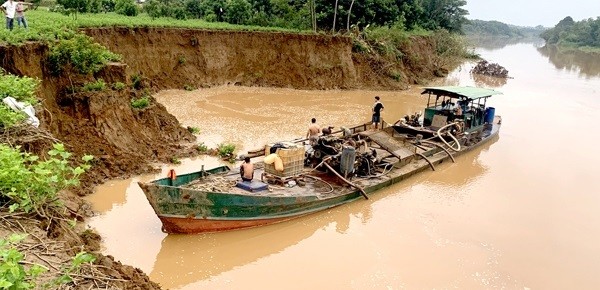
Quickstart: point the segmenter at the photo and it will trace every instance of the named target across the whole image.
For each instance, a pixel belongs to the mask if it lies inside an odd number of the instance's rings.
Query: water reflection
[[[479,157],[490,149],[490,147],[500,139],[500,135],[496,135],[490,139],[490,140],[473,151],[464,154],[456,158],[456,163],[451,163],[451,165],[440,170],[437,170],[443,174],[433,174],[427,178],[426,182],[435,185],[458,189],[469,187],[472,183],[485,174],[488,169],[488,167],[484,165]]]
[[[582,76],[587,78],[600,76],[600,54],[584,52],[579,50],[562,50],[554,46],[544,46],[537,49],[543,56],[547,57],[554,66],[558,69],[578,73],[579,76]]]
[[[509,38],[505,37],[466,37],[467,42],[472,46],[483,49],[490,50],[497,50],[502,49],[508,46],[513,45],[525,43],[530,43],[537,47],[543,46],[545,42],[542,38],[534,37],[521,38],[513,37]]]
[[[296,245],[320,231],[327,231],[335,229],[338,234],[344,234],[353,222],[367,223],[371,217],[371,202],[365,201],[357,206],[338,208],[329,211],[311,215],[283,223],[251,229],[212,234],[190,235],[178,235],[172,234],[164,237],[152,271],[149,275],[153,281],[158,281],[164,288],[177,288],[210,278],[244,265],[252,264],[254,262],[285,250]]]
[[[496,88],[504,86],[507,82],[508,78],[497,77],[487,76],[479,74],[472,74],[472,77],[478,87],[487,87]]]

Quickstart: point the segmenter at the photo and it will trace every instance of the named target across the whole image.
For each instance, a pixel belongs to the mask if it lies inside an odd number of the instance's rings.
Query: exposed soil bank
[[[84,177],[85,190],[91,190],[92,185],[107,179],[121,177],[132,174],[147,172],[153,168],[148,164],[153,161],[168,161],[173,153],[183,148],[180,144],[183,141],[192,141],[196,138],[181,127],[176,118],[167,112],[163,105],[153,102],[146,109],[134,109],[131,105],[131,100],[140,96],[141,92],[128,89],[119,91],[110,89],[113,83],[120,82],[127,83],[126,65],[117,63],[110,64],[94,76],[66,72],[57,76],[49,72],[47,60],[48,46],[37,43],[29,43],[16,47],[0,46],[1,64],[6,71],[13,74],[38,78],[42,81],[37,95],[42,101],[37,113],[43,127],[55,137],[67,145],[68,150],[80,156],[90,154],[97,157],[91,172]],[[99,92],[85,92],[80,89],[86,83],[92,81],[96,78],[103,78],[109,88]],[[36,148],[40,153],[46,148]]]
[[[407,55],[399,62],[392,63],[375,54],[364,54],[353,52],[353,40],[347,36],[307,35],[284,33],[250,32],[238,31],[214,31],[168,28],[118,28],[107,28],[88,29],[84,32],[112,51],[123,55],[124,61],[128,66],[127,70],[130,75],[140,74],[150,80],[152,87],[160,89],[181,89],[186,86],[203,87],[226,84],[237,84],[247,86],[256,86],[288,87],[300,89],[400,89],[424,79],[432,78],[437,68],[434,63],[435,49],[433,43],[426,38],[414,38],[401,49]]]

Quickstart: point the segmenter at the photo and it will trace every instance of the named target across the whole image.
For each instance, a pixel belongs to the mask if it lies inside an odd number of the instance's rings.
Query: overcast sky
[[[465,7],[469,12],[468,19],[493,20],[520,26],[533,26],[542,25],[546,27],[554,27],[561,20],[567,16],[571,16],[576,21],[591,18],[596,19],[600,14],[600,0],[467,0],[467,4]]]

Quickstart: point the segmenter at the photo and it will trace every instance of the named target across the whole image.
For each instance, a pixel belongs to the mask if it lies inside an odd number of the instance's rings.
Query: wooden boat
[[[435,165],[449,160],[454,161],[454,157],[484,144],[498,134],[501,124],[501,118],[495,115],[494,109],[485,107],[486,99],[500,93],[489,89],[466,87],[431,87],[422,92],[430,95],[422,122],[417,116],[402,119],[392,125],[385,124],[381,130],[369,130],[370,124],[364,124],[334,132],[320,137],[315,144],[306,144],[306,140],[275,143],[249,153],[251,157],[268,155],[265,159],[281,158],[280,164],[268,162],[257,162],[253,182],[241,182],[239,170],[223,166],[191,173],[159,179],[148,183],[139,183],[153,209],[163,224],[163,231],[170,233],[194,233],[223,231],[261,226],[284,221],[365,198],[382,188],[398,182],[423,170],[435,170]],[[462,115],[452,114],[446,107],[446,100],[455,101],[465,108]]]

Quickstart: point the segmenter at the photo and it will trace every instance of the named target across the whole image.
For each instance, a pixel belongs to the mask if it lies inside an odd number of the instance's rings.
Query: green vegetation
[[[90,168],[89,162],[94,158],[88,155],[82,157],[83,164],[74,168],[69,165],[71,154],[66,151],[63,144],[54,144],[53,149],[49,151],[47,160],[43,161],[37,156],[19,151],[20,147],[13,148],[0,143],[0,200],[4,203],[8,203],[11,212],[18,210],[26,212],[35,212],[44,217],[45,208],[59,206],[57,193],[64,189],[78,185],[80,175]]]
[[[113,87],[114,90],[120,91],[124,89],[125,89],[126,85],[122,82],[118,82],[114,83],[112,87]]]
[[[27,270],[23,265],[25,256],[18,248],[19,244],[26,238],[27,234],[13,234],[5,238],[0,239],[0,289],[18,290],[39,289],[37,281],[38,276],[48,270],[38,264],[34,264]],[[67,284],[73,281],[72,276],[80,273],[81,267],[83,264],[95,262],[95,257],[85,252],[81,252],[75,255],[70,265],[66,268],[61,270],[62,275],[45,284],[41,285],[41,289],[56,289],[63,285]]]
[[[230,160],[235,159],[234,154],[233,154],[236,148],[237,147],[233,144],[226,143],[222,143],[218,145],[217,151],[217,155],[222,158],[225,159]]]
[[[80,73],[85,74],[98,72],[101,69],[110,61],[116,61],[120,60],[120,56],[109,51],[104,47],[94,42],[92,38],[82,34],[77,34],[69,39],[63,39],[51,46],[49,57],[53,73],[60,73],[65,67],[70,65]]]
[[[38,102],[34,94],[40,82],[39,80],[27,77],[20,77],[9,74],[5,74],[0,70],[0,100],[8,96],[13,97],[18,101],[33,105]],[[0,129],[11,127],[26,119],[23,113],[14,111],[2,102],[0,102]]]
[[[101,91],[105,89],[106,88],[106,84],[103,79],[99,79],[93,82],[87,83],[83,86],[83,90],[86,91]]]
[[[150,104],[150,99],[148,96],[146,96],[136,99],[133,99],[131,102],[132,107],[136,109],[143,109],[149,106]]]
[[[66,269],[62,269],[62,275],[57,278],[50,283],[50,285],[46,285],[47,287],[58,286],[62,284],[66,284],[72,282],[73,280],[72,276],[76,275],[80,273],[81,267],[83,264],[92,263],[95,261],[95,257],[88,253],[84,252],[80,252],[76,254],[71,263]]]
[[[190,133],[194,134],[198,134],[200,133],[200,129],[198,127],[194,127],[188,126],[187,129]]]
[[[118,14],[124,15],[127,16],[136,16],[139,14],[139,10],[138,6],[133,2],[135,1],[127,0],[115,0],[114,3],[114,11]]]
[[[4,238],[0,239],[0,289],[36,289],[36,278],[46,270],[39,265],[35,264],[28,269],[27,270],[23,265],[24,254],[17,249],[17,245],[23,240],[25,239],[26,235],[13,234],[4,240]]]
[[[290,1],[270,0],[150,0],[143,5],[145,13],[137,14],[136,10],[138,6],[127,0],[59,0],[60,8],[65,14],[44,11],[40,9],[28,11],[29,29],[0,30],[0,43],[18,44],[28,40],[37,40],[50,41],[73,38],[78,28],[89,27],[123,26],[130,27],[171,27],[260,31],[334,31],[360,29],[376,26],[395,27],[407,30],[422,29],[430,30],[445,29],[452,32],[460,32],[463,23],[467,21],[465,17],[468,12],[461,7],[466,5],[466,0],[408,0],[404,1],[384,0],[361,1],[339,0],[337,8],[328,0]],[[66,15],[74,12],[82,13],[74,17]],[[334,14],[336,26],[333,27]],[[314,12],[311,8],[314,3]],[[133,17],[125,15],[138,15]]]
[[[137,90],[141,89],[142,87],[142,76],[139,74],[134,74],[136,75],[132,75],[131,78],[132,87]]]
[[[209,149],[208,148],[203,142],[201,143],[197,146],[197,151],[198,149],[199,153],[207,153]]]
[[[595,19],[588,19],[576,22],[569,16],[560,21],[556,26],[542,33],[541,37],[545,40],[547,44],[558,45],[568,47],[573,47],[586,49],[592,51],[598,51],[600,48],[600,16]]]

